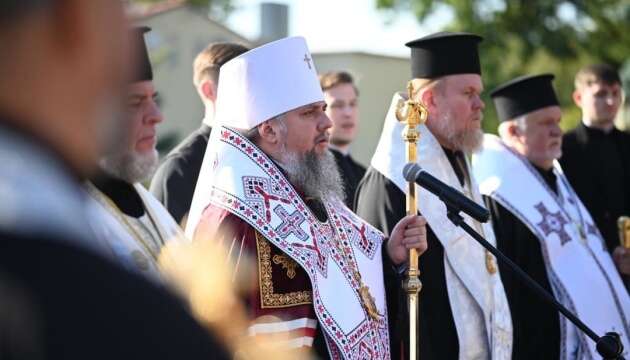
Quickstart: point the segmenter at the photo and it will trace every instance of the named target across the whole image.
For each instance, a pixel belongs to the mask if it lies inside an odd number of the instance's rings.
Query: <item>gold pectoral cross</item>
[[[368,286],[363,283],[360,274],[355,270],[355,277],[359,284],[359,294],[362,304],[368,315],[372,320],[378,321],[383,315],[378,312],[378,309],[375,303],[375,299],[371,294]]]

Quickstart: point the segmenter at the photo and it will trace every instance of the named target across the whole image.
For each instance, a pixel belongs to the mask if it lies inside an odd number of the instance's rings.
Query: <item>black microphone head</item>
[[[406,181],[415,181],[417,174],[421,171],[421,167],[418,164],[414,163],[407,163],[403,168],[402,174]]]

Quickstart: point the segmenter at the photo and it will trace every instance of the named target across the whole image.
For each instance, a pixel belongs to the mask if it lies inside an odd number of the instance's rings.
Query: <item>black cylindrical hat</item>
[[[500,121],[506,121],[514,119],[522,115],[548,106],[559,105],[557,97],[551,82],[555,76],[551,74],[542,74],[531,76],[521,76],[503,84],[491,91],[490,95],[494,102]]]
[[[411,64],[412,78],[423,78],[430,79],[448,75],[472,73],[473,74],[481,74],[480,62],[478,52],[478,43],[482,41],[482,37],[471,33],[453,32],[438,32],[409,42],[404,45],[411,48]]]
[[[151,30],[149,27],[143,26],[141,27],[134,27],[131,31],[131,37],[133,48],[132,48],[135,52],[135,60],[136,68],[132,75],[132,82],[136,82],[153,80],[153,74],[148,52],[144,36],[144,34]]]

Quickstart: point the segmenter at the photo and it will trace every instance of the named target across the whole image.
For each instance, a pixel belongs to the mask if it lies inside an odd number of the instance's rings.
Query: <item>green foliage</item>
[[[393,12],[412,11],[421,22],[434,14],[438,9],[446,7],[454,14],[454,20],[444,30],[473,32],[484,37],[480,50],[485,88],[490,89],[517,76],[526,74],[551,73],[557,75],[554,84],[564,110],[563,129],[572,128],[579,120],[579,110],[572,104],[573,78],[577,70],[583,65],[594,62],[606,62],[619,68],[630,55],[630,1],[626,0],[375,0],[377,8]],[[487,131],[495,131],[498,121],[487,92],[484,97],[486,104],[486,119],[483,125]]]

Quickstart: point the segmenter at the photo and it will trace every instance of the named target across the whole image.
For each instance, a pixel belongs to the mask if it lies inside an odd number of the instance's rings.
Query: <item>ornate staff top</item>
[[[402,134],[403,139],[406,143],[406,161],[415,163],[417,160],[417,142],[419,139],[419,133],[417,127],[425,123],[428,115],[426,107],[419,102],[412,100],[413,90],[412,80],[407,83],[407,100],[399,103],[395,113],[398,121],[405,124]],[[415,199],[415,188],[411,182],[409,185],[409,193],[414,195],[412,204],[407,201],[407,214],[415,214],[417,210]]]
[[[409,136],[406,128],[402,138],[406,141],[410,141],[414,143],[418,140],[418,135],[416,127],[417,126],[425,123],[427,118],[428,112],[426,108],[419,102],[412,100],[413,92],[413,88],[412,81],[409,81],[407,85],[407,100],[398,104],[398,108],[396,110],[396,116],[399,121],[406,124],[411,130],[412,128],[413,135]]]

